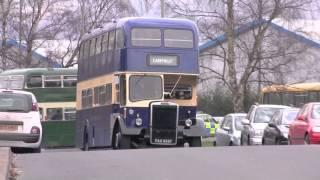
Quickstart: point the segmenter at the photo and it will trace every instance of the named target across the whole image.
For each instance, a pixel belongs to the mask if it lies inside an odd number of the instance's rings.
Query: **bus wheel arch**
[[[114,125],[112,136],[112,148],[115,149],[130,149],[131,147],[131,137],[129,136],[127,136],[122,133],[121,126],[118,119],[117,119]]]

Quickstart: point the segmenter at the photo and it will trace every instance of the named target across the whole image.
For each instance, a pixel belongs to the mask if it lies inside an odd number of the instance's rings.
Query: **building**
[[[262,44],[261,53],[261,63],[259,63],[250,78],[250,85],[256,86],[258,81],[260,85],[279,84],[288,84],[302,82],[307,82],[320,81],[320,77],[318,72],[320,72],[319,60],[320,58],[320,43],[307,37],[307,36],[297,32],[297,31],[285,28],[275,23],[272,22],[266,33]],[[200,89],[207,90],[215,86],[216,83],[224,83],[218,78],[222,77],[219,74],[226,76],[227,65],[225,63],[226,56],[225,51],[227,48],[227,38],[225,34],[222,34],[213,39],[206,42],[200,45],[200,75],[201,83],[199,83]],[[235,49],[237,76],[239,80],[247,64],[249,54],[252,49],[254,37],[260,25],[267,22],[265,21],[254,21],[239,27],[235,29]]]

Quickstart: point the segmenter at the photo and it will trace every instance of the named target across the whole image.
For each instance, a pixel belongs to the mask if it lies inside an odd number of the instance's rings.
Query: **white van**
[[[35,97],[32,93],[23,91],[14,90],[0,89],[0,146],[14,147],[19,148],[27,148],[34,152],[40,152],[42,148],[40,148],[42,137],[42,127],[40,121],[40,114],[38,108],[37,102]]]

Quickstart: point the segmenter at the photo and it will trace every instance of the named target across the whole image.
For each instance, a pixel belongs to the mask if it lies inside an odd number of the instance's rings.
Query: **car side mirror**
[[[272,127],[276,127],[276,124],[274,122],[270,122],[269,121],[268,126]]]
[[[242,119],[241,123],[244,125],[249,125],[250,123],[251,122],[247,119]]]

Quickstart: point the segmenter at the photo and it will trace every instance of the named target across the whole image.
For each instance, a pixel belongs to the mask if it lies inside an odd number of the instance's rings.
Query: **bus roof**
[[[33,74],[50,75],[77,75],[77,69],[75,68],[25,68],[21,69],[14,69],[5,71],[1,73],[0,74],[1,75],[26,75]]]
[[[281,85],[275,85],[267,86],[262,88],[262,93],[275,92],[296,92],[313,91],[320,91],[320,83],[316,82],[312,83],[299,83],[295,84]]]
[[[190,20],[186,19],[166,18],[160,18],[140,17],[126,17],[128,18],[123,18],[113,22],[107,23],[104,27],[96,29],[91,32],[87,33],[83,36],[82,41],[84,41],[98,35],[115,28],[124,27],[124,29],[130,29],[133,27],[157,28],[165,28],[186,29],[192,29],[193,31],[197,31],[197,28],[194,22]]]

